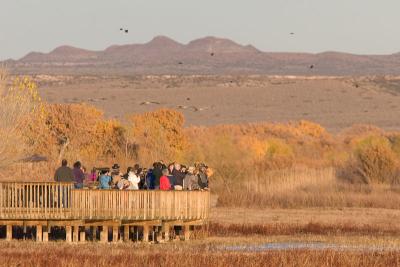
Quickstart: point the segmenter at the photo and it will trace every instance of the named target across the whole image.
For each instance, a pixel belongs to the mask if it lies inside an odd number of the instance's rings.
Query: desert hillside
[[[136,74],[262,74],[285,75],[355,75],[400,74],[400,54],[384,55],[358,55],[335,52],[327,52],[315,54],[303,53],[287,53],[263,52],[251,45],[244,45],[238,44],[231,40],[213,37],[207,37],[191,41],[187,44],[182,44],[164,36],[158,36],[147,43],[143,44],[113,45],[101,51],[92,51],[63,45],[48,53],[31,52],[19,60],[8,60],[3,62],[13,73],[24,74],[109,74],[129,75]]]

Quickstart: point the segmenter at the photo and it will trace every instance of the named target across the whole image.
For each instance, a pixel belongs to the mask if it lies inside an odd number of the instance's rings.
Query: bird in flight
[[[182,62],[178,62],[179,65],[182,65],[184,63]]]
[[[315,68],[314,67],[313,63],[312,66],[311,64],[309,68],[311,69]]]
[[[294,35],[294,32],[291,32],[290,35]]]
[[[128,33],[130,31],[127,29],[125,29],[125,33]]]
[[[212,56],[214,56],[216,54],[213,52],[209,54]]]

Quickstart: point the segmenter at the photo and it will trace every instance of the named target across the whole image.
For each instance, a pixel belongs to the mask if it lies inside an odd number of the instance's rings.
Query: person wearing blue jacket
[[[99,184],[99,189],[109,189],[111,188],[110,184],[112,180],[112,178],[110,174],[110,171],[104,170],[103,170],[100,175],[99,180],[100,186]]]

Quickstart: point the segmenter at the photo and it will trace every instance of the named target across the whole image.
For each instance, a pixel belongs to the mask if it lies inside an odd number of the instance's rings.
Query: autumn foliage
[[[212,189],[219,194],[219,203],[223,205],[239,205],[250,206],[254,203],[279,207],[314,206],[350,206],[355,202],[359,206],[393,206],[377,201],[379,195],[370,194],[368,199],[363,197],[370,191],[395,193],[399,184],[400,132],[387,132],[374,126],[364,125],[356,125],[336,135],[331,134],[318,124],[307,121],[283,123],[256,123],[200,127],[185,127],[183,114],[175,110],[165,109],[127,116],[125,120],[119,121],[106,118],[101,110],[86,104],[51,104],[43,103],[37,93],[35,84],[28,79],[17,79],[8,90],[3,83],[0,122],[0,165],[10,167],[25,157],[33,155],[41,155],[48,159],[47,168],[37,175],[51,180],[52,173],[62,158],[72,161],[80,160],[86,167],[107,166],[117,162],[124,168],[137,163],[148,167],[153,161],[162,160],[169,162],[178,161],[187,165],[196,162],[205,162],[216,170],[211,182]],[[372,189],[374,185],[390,186],[390,189]],[[21,170],[19,176],[25,177]],[[394,194],[393,199],[399,198]]]

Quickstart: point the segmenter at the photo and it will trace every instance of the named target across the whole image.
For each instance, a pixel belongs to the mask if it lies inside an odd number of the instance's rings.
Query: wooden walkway
[[[27,183],[7,182],[0,184],[0,225],[6,225],[6,240],[12,240],[13,226],[26,228],[28,226],[35,228],[37,241],[47,241],[51,228],[56,226],[64,228],[66,233],[65,237],[68,242],[75,241],[85,242],[87,238],[86,233],[100,232],[100,241],[107,242],[109,233],[112,227],[112,240],[132,240],[134,235],[138,240],[140,235],[142,241],[148,241],[150,233],[154,242],[156,238],[167,241],[171,238],[170,231],[178,226],[183,228],[183,239],[188,239],[192,228],[196,225],[202,225],[208,220],[210,204],[210,191],[166,191],[150,190],[146,191],[85,189],[75,190],[72,183]]]

